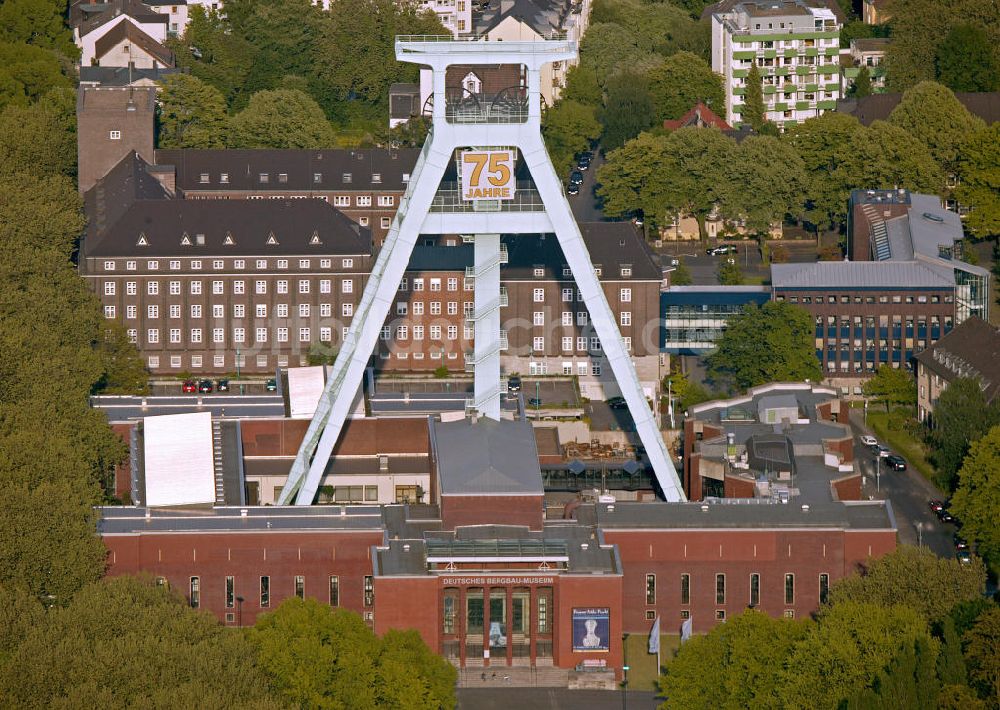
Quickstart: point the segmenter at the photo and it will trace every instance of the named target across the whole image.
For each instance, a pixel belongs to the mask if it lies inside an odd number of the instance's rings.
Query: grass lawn
[[[909,465],[914,467],[927,479],[940,487],[940,483],[937,478],[937,471],[927,458],[927,447],[921,442],[912,438],[908,432],[900,430],[889,430],[887,423],[888,415],[883,411],[877,411],[873,406],[869,411],[867,419],[868,423],[876,433],[879,439],[886,443],[890,448],[904,457]]]
[[[656,654],[648,654],[648,646],[649,638],[647,634],[629,634],[626,643],[626,655],[629,668],[628,677],[630,690],[653,691],[658,690],[656,683],[658,676],[658,670],[656,666]],[[679,634],[661,634],[660,662],[666,665],[676,652],[679,647]]]

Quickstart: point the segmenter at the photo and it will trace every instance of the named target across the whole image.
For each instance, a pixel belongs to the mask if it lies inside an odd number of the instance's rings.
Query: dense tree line
[[[668,662],[659,684],[665,698],[662,708],[865,708],[994,708],[1000,700],[1000,664],[995,650],[1000,642],[1000,607],[982,597],[986,571],[979,561],[966,567],[953,560],[942,560],[923,548],[903,547],[832,587],[830,598],[815,617],[801,620],[775,619],[753,609],[718,626],[708,634],[683,643],[676,657]]]
[[[876,121],[866,128],[851,116],[832,112],[791,127],[779,137],[753,136],[739,143],[715,130],[688,128],[665,134],[656,131],[644,132],[609,154],[598,175],[607,214],[619,217],[641,208],[652,224],[663,224],[679,212],[697,217],[704,237],[704,220],[711,212],[745,224],[753,232],[764,232],[771,223],[785,219],[804,219],[822,229],[842,229],[847,219],[847,200],[852,189],[905,187],[918,192],[948,194],[946,175],[956,175],[961,183],[956,193],[972,210],[968,224],[973,235],[984,238],[1000,234],[1000,193],[996,171],[998,128],[987,126],[965,108],[948,88],[926,81],[910,89],[886,121]]]
[[[120,326],[108,320],[74,264],[85,222],[76,185],[75,96],[67,58],[75,52],[69,31],[62,23],[63,6],[40,0],[7,0],[0,10],[0,194],[0,408],[0,487],[5,492],[0,524],[0,591],[7,602],[0,612],[0,695],[6,707],[217,707],[250,708],[318,707],[341,708],[409,707],[433,709],[454,707],[454,668],[430,652],[414,632],[394,632],[377,639],[357,615],[294,599],[264,618],[251,634],[224,628],[212,615],[192,610],[179,595],[147,578],[103,579],[108,554],[96,531],[95,505],[113,501],[113,470],[127,455],[127,446],[112,432],[103,413],[89,407],[88,396],[96,392],[143,392],[149,375]],[[200,92],[200,100],[166,115],[165,122],[174,135],[212,146],[220,133],[211,113],[225,103],[217,89],[186,76],[169,89]],[[231,130],[257,141],[262,126],[274,126],[268,108],[295,98],[265,89],[246,105],[262,117],[233,123]],[[351,663],[347,673],[324,667],[323,684],[299,688],[306,657],[314,667],[332,659]]]
[[[395,61],[394,38],[400,34],[441,34],[445,32],[432,12],[418,12],[411,4],[382,0],[358,0],[348,3],[332,3],[327,11],[307,0],[230,0],[222,14],[196,6],[190,7],[190,22],[183,36],[169,41],[180,65],[190,71],[190,77],[166,82],[171,91],[165,98],[160,137],[162,147],[324,147],[333,144],[336,135],[359,142],[381,135],[388,120],[388,90],[391,83],[417,80],[418,67]]]

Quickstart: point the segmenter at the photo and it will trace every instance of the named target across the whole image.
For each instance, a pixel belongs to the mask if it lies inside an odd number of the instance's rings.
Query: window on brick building
[[[646,605],[654,605],[656,602],[656,574],[646,574]]]
[[[270,580],[269,576],[260,576],[260,608],[268,608],[270,603]]]
[[[304,575],[296,575],[294,578],[294,592],[300,599],[304,599]]]

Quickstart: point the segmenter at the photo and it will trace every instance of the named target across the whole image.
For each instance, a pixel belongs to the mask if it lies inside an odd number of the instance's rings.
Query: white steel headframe
[[[420,234],[474,234],[474,265],[467,276],[474,278],[474,312],[466,316],[475,326],[475,350],[466,363],[473,368],[475,396],[470,405],[486,416],[499,419],[501,397],[499,355],[501,344],[499,266],[501,262],[500,234],[555,234],[590,314],[591,321],[623,395],[664,496],[669,501],[684,501],[684,492],[592,264],[588,252],[541,137],[540,69],[547,63],[576,58],[577,42],[561,39],[539,41],[493,42],[430,36],[400,36],[395,43],[397,60],[430,66],[433,79],[432,128],[420,154],[360,302],[279,499],[278,504],[311,505],[345,421],[415,245]],[[536,192],[518,190],[517,199],[493,206],[496,211],[483,211],[437,190],[456,149],[482,146],[515,147],[530,171]],[[493,105],[448,112],[445,79],[447,66],[454,65],[523,65],[527,75],[527,102],[522,111]]]

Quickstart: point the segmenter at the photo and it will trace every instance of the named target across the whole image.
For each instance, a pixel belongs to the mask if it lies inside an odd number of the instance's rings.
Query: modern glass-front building
[[[770,289],[763,286],[674,286],[661,293],[661,309],[663,320],[662,350],[677,355],[693,355],[703,353],[715,347],[715,343],[724,331],[730,318],[743,312],[748,304],[760,305],[770,300]]]

